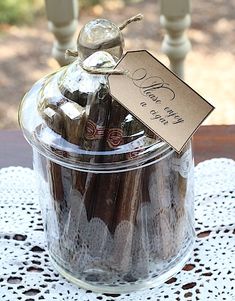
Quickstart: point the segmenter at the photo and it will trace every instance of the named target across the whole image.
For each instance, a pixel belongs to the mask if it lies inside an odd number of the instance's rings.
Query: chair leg
[[[161,0],[161,13],[160,22],[163,27],[166,31],[166,33],[162,43],[162,50],[168,57],[170,61],[170,69],[180,77],[184,79],[184,61],[187,54],[191,49],[191,44],[186,34],[185,35],[185,30],[190,26],[191,22],[190,12],[191,12],[191,0]]]
[[[76,49],[76,44],[73,37],[77,29],[78,21],[77,22],[78,14],[78,0],[45,0],[46,11],[48,20],[48,26],[50,30],[54,35],[56,39],[53,46],[52,53],[53,57],[57,60],[60,65],[63,66],[68,64],[72,61],[69,59],[65,59],[65,51],[68,49]]]

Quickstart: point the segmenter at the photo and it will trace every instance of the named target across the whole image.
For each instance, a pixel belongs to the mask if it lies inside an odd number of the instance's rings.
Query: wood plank
[[[219,158],[221,157],[235,159],[235,125],[213,125],[211,126],[204,126],[200,127],[196,134],[194,136],[193,143],[195,159],[195,164],[199,163],[199,162],[213,158]]]
[[[1,130],[0,133],[0,168],[4,167],[13,166],[19,166],[28,167],[32,168],[32,151],[30,146],[26,141],[23,136],[21,131],[19,130]]]

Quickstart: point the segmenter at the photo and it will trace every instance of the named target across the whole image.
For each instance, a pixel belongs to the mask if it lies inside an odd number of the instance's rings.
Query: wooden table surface
[[[214,126],[201,126],[195,135],[193,141],[195,162],[196,164],[207,159],[223,157],[235,159],[235,125],[218,125]],[[19,166],[28,167],[32,168],[32,153],[31,148],[25,140],[20,130],[0,130],[0,168],[4,167],[13,166]]]

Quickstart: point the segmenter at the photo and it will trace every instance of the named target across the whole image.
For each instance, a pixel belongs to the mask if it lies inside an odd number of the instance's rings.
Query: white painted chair
[[[186,34],[185,31],[190,25],[190,20],[191,0],[160,0],[161,12],[160,22],[166,32],[162,45],[162,50],[168,57],[170,61],[170,69],[183,79],[184,76],[184,61],[187,54],[190,50],[191,46]],[[78,0],[45,0],[47,16],[49,23],[49,28],[55,36],[56,40],[53,47],[52,53],[55,59],[62,65],[68,64],[68,60],[65,60],[64,54],[66,49],[75,49],[76,47],[73,37],[77,28],[78,8]]]

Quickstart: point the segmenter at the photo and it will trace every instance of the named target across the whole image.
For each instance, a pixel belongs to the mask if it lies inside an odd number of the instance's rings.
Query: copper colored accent
[[[113,129],[109,129],[108,132],[107,138],[107,142],[110,148],[115,148],[122,144],[123,142],[123,133],[122,129],[118,128],[111,128]]]

